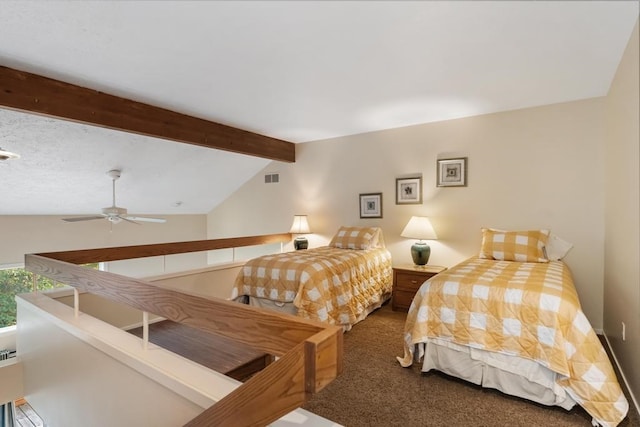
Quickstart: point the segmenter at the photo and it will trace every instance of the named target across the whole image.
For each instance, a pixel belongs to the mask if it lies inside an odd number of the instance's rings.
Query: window
[[[33,281],[33,274],[20,267],[21,268],[10,268],[0,269],[0,328],[15,325],[17,312],[16,311],[15,295],[22,293],[28,293],[32,291]],[[39,275],[37,283],[38,290],[44,290],[56,288],[64,286],[64,284],[59,283],[45,277]],[[98,269],[99,263],[85,265],[88,267]]]

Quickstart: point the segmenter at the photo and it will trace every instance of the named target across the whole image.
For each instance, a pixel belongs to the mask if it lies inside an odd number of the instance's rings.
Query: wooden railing
[[[79,291],[92,293],[171,320],[232,339],[279,358],[242,385],[189,422],[187,426],[264,426],[299,407],[314,393],[322,389],[342,372],[342,328],[324,324],[219,299],[209,299],[160,288],[142,280],[90,269],[75,264],[80,264],[200,251],[287,241],[291,240],[291,235],[287,233],[262,236],[96,249],[25,255],[26,270],[75,287]]]

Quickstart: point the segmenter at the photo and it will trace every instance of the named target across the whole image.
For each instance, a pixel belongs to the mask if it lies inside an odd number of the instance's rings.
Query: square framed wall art
[[[360,218],[382,218],[382,193],[369,193],[365,194],[359,194],[360,214]]]
[[[396,178],[396,204],[422,204],[422,177],[414,177],[410,178]]]
[[[464,158],[440,159],[437,162],[437,186],[440,187],[467,186],[467,159],[465,156]]]

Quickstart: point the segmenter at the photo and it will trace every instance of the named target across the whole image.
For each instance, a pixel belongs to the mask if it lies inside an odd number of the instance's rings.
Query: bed
[[[520,232],[483,229],[482,246],[479,255],[472,257],[426,281],[416,294],[407,316],[404,333],[404,356],[397,359],[404,368],[422,360],[422,372],[434,369],[471,382],[546,405],[556,405],[569,410],[578,403],[593,417],[592,425],[615,426],[627,415],[628,405],[604,348],[582,311],[570,271],[561,260],[555,260],[546,253],[549,230],[537,230]]]
[[[390,298],[392,286],[392,265],[390,252],[386,249],[381,229],[377,227],[340,227],[328,246],[311,249],[262,256],[248,261],[241,269],[235,281],[231,299],[257,306],[297,315],[305,318],[340,326],[347,331]]]

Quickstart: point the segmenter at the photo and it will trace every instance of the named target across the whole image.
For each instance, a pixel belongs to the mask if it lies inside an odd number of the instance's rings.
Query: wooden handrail
[[[247,246],[282,239],[285,234],[244,238],[111,248],[41,254],[29,254],[25,256],[25,269],[69,285],[81,290],[212,333],[232,339],[267,353],[280,357],[235,390],[188,423],[189,427],[208,426],[264,426],[302,405],[310,395],[322,389],[342,372],[342,328],[220,299],[200,297],[158,287],[142,280],[78,266],[68,261],[80,263],[103,261],[98,256],[107,256],[110,260],[123,259],[122,251],[130,258],[179,253],[178,249],[206,248],[200,250],[218,249],[232,243],[242,242]]]
[[[44,253],[39,253],[38,255],[75,264],[82,264],[158,256],[213,250],[274,243],[281,243],[291,241],[291,233],[281,233],[268,235],[230,238],[155,244],[113,247]]]

